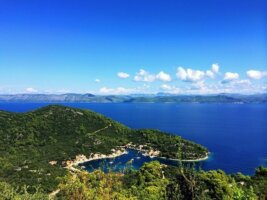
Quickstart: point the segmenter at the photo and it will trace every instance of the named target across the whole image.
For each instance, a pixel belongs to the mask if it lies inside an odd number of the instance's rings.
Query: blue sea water
[[[260,165],[267,166],[267,104],[174,104],[134,103],[130,104],[122,103],[111,104],[91,103],[65,103],[69,106],[92,110],[103,114],[132,128],[150,128],[157,129],[179,135],[186,139],[190,139],[207,147],[212,154],[209,159],[201,163],[201,167],[206,170],[215,169],[221,169],[229,173],[241,172],[245,174],[253,174],[255,168]],[[0,110],[5,110],[17,112],[24,112],[33,110],[48,104],[34,103],[0,103]],[[128,159],[128,157],[123,159],[112,163],[117,164]],[[141,164],[136,160],[136,167]],[[132,151],[128,156],[135,155]],[[99,163],[94,164],[96,167]],[[140,159],[147,159],[142,157]]]
[[[100,169],[105,172],[108,172],[109,170],[122,172],[125,170],[130,169],[128,168],[138,169],[146,162],[157,161],[161,162],[163,164],[176,166],[180,164],[177,161],[154,157],[152,159],[151,157],[142,155],[141,153],[135,150],[127,149],[128,153],[115,158],[109,158],[98,160],[94,160],[84,163],[80,164],[80,166],[90,172],[91,172],[96,169]],[[198,163],[196,165],[197,167],[201,165],[202,164]],[[189,164],[191,163],[186,163]]]

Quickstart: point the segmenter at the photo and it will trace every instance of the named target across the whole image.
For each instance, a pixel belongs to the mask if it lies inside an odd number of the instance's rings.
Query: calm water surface
[[[149,104],[143,103],[125,104],[77,103],[69,103],[64,105],[92,110],[101,113],[118,121],[132,128],[152,128],[176,134],[199,143],[207,147],[212,154],[209,160],[201,163],[202,167],[207,170],[212,169],[222,169],[228,173],[241,172],[245,174],[252,174],[257,166],[262,165],[267,166],[267,104],[174,104]],[[47,105],[38,103],[0,103],[0,109],[17,112],[26,112]],[[108,161],[115,165],[127,161],[133,157],[134,153],[132,151],[127,158],[123,157],[118,162]],[[142,162],[135,160],[137,168]],[[92,163],[96,167],[100,163]]]

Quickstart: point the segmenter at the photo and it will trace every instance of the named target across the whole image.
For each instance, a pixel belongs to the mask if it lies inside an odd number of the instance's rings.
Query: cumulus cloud
[[[166,84],[162,84],[160,87],[161,89],[166,90],[171,90],[173,88],[171,86]]]
[[[178,67],[177,70],[176,74],[177,78],[183,81],[190,82],[196,82],[201,80],[205,77],[205,73],[204,71],[189,69],[191,68],[185,69],[182,67]]]
[[[260,92],[260,85],[256,85],[251,82],[250,80],[246,79],[241,80],[237,79],[232,81],[227,84],[221,84],[219,87],[219,89],[226,91],[228,93],[234,93],[251,94]]]
[[[168,82],[171,81],[171,76],[163,71],[161,71],[156,75],[156,79],[160,80],[164,82]]]
[[[246,72],[247,76],[251,79],[257,79],[257,80],[261,79],[265,77],[267,77],[267,71],[260,71],[254,70],[250,70]]]
[[[215,75],[211,70],[207,70],[206,72],[206,76],[213,79],[214,77],[215,79]]]
[[[213,79],[215,78],[215,75],[219,73],[219,65],[217,64],[212,64],[211,69],[206,71],[206,76]]]
[[[135,77],[134,75],[134,80],[139,82],[143,81],[144,82],[152,82],[156,80],[159,80],[164,82],[168,82],[172,80],[170,75],[164,72],[165,71],[160,71],[159,73],[155,75],[156,74],[152,74],[145,70],[144,69],[140,69],[138,73],[136,73]]]
[[[25,91],[29,93],[35,93],[39,91],[31,87],[28,88],[26,88]]]
[[[177,87],[166,84],[162,84],[160,87],[160,89],[161,89],[168,92],[168,93],[175,94],[181,93],[181,90],[178,88]]]
[[[193,83],[190,89],[193,90],[203,90],[207,88],[205,82],[203,81],[198,81],[200,82]]]
[[[215,63],[216,64],[212,64],[211,71],[216,74],[219,72],[219,64]]]
[[[143,69],[140,69],[138,73],[137,72],[134,78],[134,80],[140,82],[138,81],[149,82],[153,82],[156,78],[156,76],[152,74],[151,74]]]
[[[128,73],[122,72],[118,72],[117,75],[119,78],[125,79],[129,77],[130,75]]]
[[[250,80],[246,79],[242,80],[236,80],[232,82],[233,84],[238,85],[251,85],[252,84]]]
[[[114,94],[118,95],[123,94],[127,94],[131,93],[135,91],[135,89],[131,89],[122,87],[113,88],[103,87],[99,89],[99,93],[104,94]]]
[[[224,78],[222,82],[223,83],[228,83],[236,80],[239,79],[239,74],[237,73],[227,72],[224,74]]]
[[[97,83],[100,83],[101,82],[100,79],[95,79],[96,84]]]
[[[205,83],[204,81],[200,81],[195,83],[192,83],[189,88],[186,88],[183,92],[183,93],[192,94],[210,94],[229,93],[237,93],[248,94],[257,92],[260,90],[256,86],[252,84],[250,80],[246,79],[242,80],[236,79],[238,80],[234,80],[227,83],[229,84],[225,84],[221,82],[211,83]]]

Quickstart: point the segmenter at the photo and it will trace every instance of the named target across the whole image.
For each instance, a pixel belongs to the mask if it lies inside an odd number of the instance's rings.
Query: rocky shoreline
[[[169,160],[179,161],[184,162],[200,162],[208,159],[209,157],[209,153],[207,153],[205,157],[196,159],[191,159],[185,160],[177,159],[162,157],[157,157],[159,158]]]
[[[116,149],[111,149],[112,153],[107,155],[98,153],[91,153],[89,157],[84,156],[86,155],[81,154],[77,155],[74,160],[71,160],[65,161],[62,163],[65,167],[65,168],[70,170],[72,171],[76,171],[79,169],[75,168],[80,164],[94,160],[110,158],[114,158],[120,156],[124,154],[127,154],[128,152],[126,148],[122,148],[115,150]],[[50,162],[51,164],[51,161]]]
[[[198,162],[206,160],[210,157],[208,152],[205,157],[196,159],[192,159],[184,160],[169,158],[164,157],[160,157],[160,151],[152,148],[147,145],[148,144],[142,145],[138,145],[138,146],[131,143],[130,143],[123,146],[120,146],[116,149],[112,149],[110,154],[91,153],[89,157],[84,156],[86,155],[81,154],[77,155],[74,160],[69,160],[62,162],[63,166],[67,169],[71,170],[72,171],[80,171],[76,167],[81,164],[87,162],[89,162],[93,160],[105,159],[110,158],[115,158],[128,153],[127,149],[130,149],[138,151],[144,156],[148,156],[152,158],[155,157],[163,159],[170,160],[185,162]],[[57,164],[57,161],[51,161],[49,162],[52,166],[53,165]]]
[[[155,157],[168,160],[171,160],[185,162],[198,162],[206,160],[209,158],[209,153],[206,153],[205,157],[200,158],[196,159],[189,159],[185,160],[170,158],[162,157],[158,155],[160,155],[160,151],[152,149],[152,148],[147,145],[141,145],[137,146],[130,143],[124,146],[128,149],[131,149],[136,150],[142,153],[142,155],[151,157],[151,158]]]

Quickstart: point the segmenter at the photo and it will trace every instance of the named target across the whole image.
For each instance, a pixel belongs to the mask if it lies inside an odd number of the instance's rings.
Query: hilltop
[[[144,145],[148,148],[159,152],[158,156],[177,159],[187,160],[203,158],[207,155],[207,149],[201,145],[185,140],[180,137],[154,130],[133,130],[115,121],[97,113],[91,111],[56,105],[52,105],[27,113],[15,113],[0,111],[0,181],[4,181],[16,186],[31,185],[40,185],[45,191],[53,191],[60,181],[56,178],[65,176],[67,171],[64,167],[64,163],[69,160],[73,160],[76,156],[82,154],[89,157],[92,153],[109,154],[113,151],[129,143],[136,146]],[[52,166],[51,161],[56,161]]]

